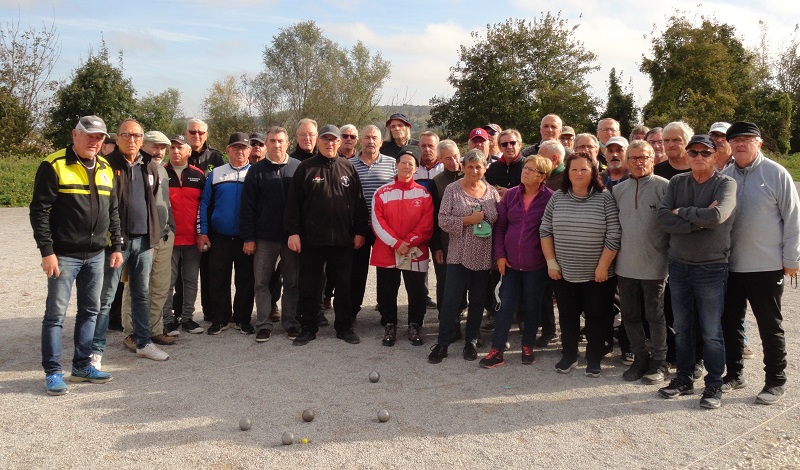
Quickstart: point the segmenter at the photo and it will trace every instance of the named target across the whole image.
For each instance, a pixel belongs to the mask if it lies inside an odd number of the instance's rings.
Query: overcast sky
[[[327,1],[231,0],[142,0],[131,2],[83,0],[0,0],[1,27],[18,18],[23,26],[55,23],[63,47],[56,74],[58,79],[69,79],[72,71],[83,63],[90,47],[96,51],[103,37],[115,64],[118,50],[123,49],[125,75],[131,79],[139,97],[173,87],[181,91],[185,114],[200,115],[200,104],[213,81],[226,75],[254,74],[262,69],[262,52],[279,30],[303,20],[314,20],[327,37],[348,48],[360,39],[371,51],[380,51],[391,64],[391,77],[383,89],[382,104],[398,103],[425,104],[435,95],[451,97],[453,90],[446,81],[450,67],[456,63],[458,46],[473,43],[470,31],[485,31],[486,25],[502,22],[507,18],[539,18],[543,9],[560,12],[570,25],[581,24],[575,34],[597,57],[601,69],[590,77],[593,95],[605,100],[607,77],[612,67],[623,73],[625,82],[631,78],[638,107],[646,103],[650,94],[650,80],[637,69],[642,56],[650,54],[650,32],[664,32],[668,19],[676,10],[685,11],[699,23],[701,14],[732,25],[747,48],[759,44],[759,19],[767,26],[769,46],[774,51],[787,41],[800,19],[800,10],[794,2],[771,0],[758,1],[705,2],[678,0],[667,2],[608,0],[601,2],[566,0],[548,3],[529,0],[463,1],[458,0],[387,2],[372,2],[356,0]]]

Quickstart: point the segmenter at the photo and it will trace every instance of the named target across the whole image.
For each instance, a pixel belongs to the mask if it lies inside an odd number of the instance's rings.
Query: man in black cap
[[[302,162],[294,173],[285,211],[285,227],[289,235],[288,246],[290,250],[300,253],[298,318],[301,325],[300,335],[293,341],[296,346],[303,346],[315,339],[318,328],[319,300],[322,296],[322,287],[319,280],[327,262],[327,282],[332,283],[336,293],[334,303],[336,337],[352,344],[360,343],[360,339],[353,329],[351,290],[350,281],[354,250],[362,246],[369,228],[367,207],[358,174],[350,161],[336,156],[342,139],[340,131],[336,126],[328,124],[320,128],[316,155]]]
[[[418,141],[411,138],[411,133],[412,125],[408,117],[401,113],[396,113],[391,115],[385,124],[388,133],[386,142],[385,140],[380,149],[380,153],[388,156],[394,158],[396,157],[401,147],[405,145],[419,145]]]
[[[728,270],[732,228],[736,203],[736,184],[733,179],[716,171],[714,157],[716,146],[708,135],[694,135],[686,146],[691,172],[672,176],[657,212],[660,225],[670,236],[668,252],[670,285],[678,367],[676,378],[659,390],[659,395],[666,399],[694,393],[693,372],[695,365],[695,321],[700,321],[701,337],[696,340],[703,340],[703,358],[707,372],[700,406],[704,408],[718,408],[721,404],[722,375],[725,365],[725,351],[721,322]]]
[[[734,163],[721,171],[739,183],[737,195],[737,214],[731,233],[730,269],[722,323],[725,340],[727,375],[723,379],[723,393],[744,387],[743,366],[744,333],[743,324],[748,301],[756,319],[762,343],[765,368],[765,385],[756,398],[756,403],[769,405],[778,402],[784,394],[787,360],[781,308],[781,299],[784,287],[784,276],[796,279],[800,258],[800,201],[791,176],[785,168],[769,159],[760,152],[762,141],[758,127],[751,122],[736,122],[727,129],[726,137],[733,152]]]
[[[255,332],[251,320],[254,303],[254,285],[253,256],[243,251],[244,241],[240,234],[239,222],[242,193],[246,176],[249,169],[250,140],[247,133],[237,132],[230,136],[226,150],[229,157],[229,163],[216,168],[209,174],[203,192],[199,210],[200,234],[197,239],[197,247],[202,251],[209,250],[209,275],[214,277],[214,283],[209,286],[211,298],[209,307],[212,324],[206,332],[210,335],[216,335],[227,329],[232,313],[235,326],[243,334],[251,334]],[[235,296],[231,310],[231,273],[235,266]]]
[[[256,133],[251,133],[249,137],[250,141],[250,154],[248,158],[249,162],[251,165],[265,158],[266,154],[266,150],[265,143],[266,135],[261,132],[254,132]]]

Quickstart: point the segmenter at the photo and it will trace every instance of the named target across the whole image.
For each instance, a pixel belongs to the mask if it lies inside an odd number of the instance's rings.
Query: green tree
[[[184,122],[180,119],[183,114],[181,106],[181,96],[179,91],[175,88],[170,88],[158,94],[148,93],[144,98],[139,101],[139,120],[145,130],[158,130],[164,132],[168,137],[176,134],[183,133],[184,127]]]
[[[13,151],[21,148],[26,140],[31,121],[31,117],[30,113],[26,108],[22,106],[18,98],[9,92],[6,87],[0,87],[0,157],[8,156]]]
[[[635,106],[633,93],[629,86],[628,91],[624,91],[620,83],[623,74],[618,77],[615,68],[612,68],[609,77],[609,82],[608,99],[605,111],[602,117],[610,117],[619,121],[621,135],[626,137],[630,135],[632,129],[637,123],[637,117],[638,111]]]
[[[790,147],[792,152],[796,152],[800,151],[800,35],[800,29],[796,26],[794,31],[784,47],[778,52],[774,65],[776,85],[778,90],[788,95],[792,105],[790,128]]]
[[[249,132],[255,128],[254,120],[244,110],[242,104],[242,92],[235,76],[227,76],[214,82],[203,102],[202,107],[209,129],[208,139],[212,147],[224,148],[230,135],[235,132]]]
[[[116,67],[109,62],[108,51],[103,42],[97,55],[90,50],[86,62],[74,72],[71,81],[56,92],[54,105],[50,112],[50,121],[46,135],[53,143],[54,147],[62,147],[71,143],[71,132],[80,116],[89,115],[96,115],[102,118],[111,130],[126,118],[135,116],[139,108],[134,97],[135,91],[130,79],[124,77],[121,67]]]
[[[587,49],[573,34],[578,25],[570,27],[566,19],[548,12],[532,21],[508,18],[505,22],[487,26],[484,35],[477,31],[470,33],[475,44],[459,47],[459,61],[452,67],[448,81],[456,90],[451,98],[436,96],[429,101],[432,106],[429,126],[442,128],[445,135],[464,140],[472,128],[494,121],[504,127],[514,127],[521,131],[524,138],[536,142],[541,118],[550,113],[557,113],[566,124],[579,128],[592,128],[596,120],[599,101],[588,93],[587,75],[598,68],[595,54]]]

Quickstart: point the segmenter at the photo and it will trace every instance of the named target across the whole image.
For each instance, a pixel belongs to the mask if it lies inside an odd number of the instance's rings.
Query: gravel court
[[[144,468],[165,465],[177,468],[439,468],[524,465],[539,468],[797,468],[800,464],[800,417],[797,357],[799,328],[794,319],[800,299],[798,291],[788,287],[783,298],[789,354],[787,394],[779,404],[769,407],[752,404],[763,383],[760,344],[754,319],[748,315],[749,342],[757,357],[746,362],[745,375],[749,387],[725,395],[720,410],[699,409],[699,389],[694,396],[667,401],[655,396],[657,387],[624,382],[618,350],[603,362],[603,375],[596,380],[583,376],[584,359],[571,375],[556,374],[553,368],[559,357],[557,345],[538,352],[533,367],[519,364],[519,333],[511,333],[512,350],[504,367],[482,371],[476,362],[464,362],[459,344],[451,345],[449,358],[439,365],[426,364],[428,349],[435,342],[436,312],[428,310],[424,346],[415,347],[406,342],[404,326],[395,348],[381,347],[382,330],[375,305],[374,274],[370,278],[363,310],[355,327],[363,342],[353,346],[336,339],[332,327],[322,328],[316,341],[304,347],[294,347],[278,326],[269,342],[262,345],[232,329],[217,336],[181,334],[176,345],[164,348],[172,357],[162,364],[138,358],[122,347],[122,333],[112,332],[103,364],[115,377],[109,384],[69,384],[70,393],[58,398],[45,395],[39,348],[45,285],[25,208],[0,209],[0,346],[0,460],[5,468],[55,467]],[[65,322],[63,365],[70,365],[75,302]],[[311,441],[306,445],[281,446],[284,430]],[[299,416],[306,407],[316,410],[316,420],[305,424]],[[251,417],[253,429],[244,433],[237,428],[240,417]],[[392,414],[388,423],[378,423],[377,412],[384,407]],[[370,383],[367,376],[372,369],[382,374],[379,383]],[[406,304],[401,288],[400,305]]]

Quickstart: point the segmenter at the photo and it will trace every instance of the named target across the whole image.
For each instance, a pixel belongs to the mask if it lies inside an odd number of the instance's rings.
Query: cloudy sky
[[[124,70],[140,96],[173,87],[181,91],[184,111],[188,115],[200,115],[200,103],[214,80],[224,76],[258,72],[262,67],[262,53],[278,30],[300,21],[314,20],[327,37],[349,48],[359,39],[373,51],[380,51],[393,67],[391,77],[383,91],[382,104],[427,104],[432,95],[449,96],[454,92],[446,81],[450,67],[456,63],[459,45],[472,44],[471,31],[485,31],[486,25],[502,22],[507,18],[539,18],[543,10],[559,11],[571,26],[578,24],[577,37],[598,56],[600,70],[590,77],[593,95],[605,99],[607,77],[612,66],[633,82],[633,91],[640,107],[649,99],[649,79],[637,70],[642,55],[649,55],[651,32],[661,33],[677,9],[698,20],[704,15],[735,26],[739,36],[747,47],[756,47],[760,38],[759,19],[766,25],[768,45],[774,51],[787,41],[800,19],[800,8],[781,0],[714,2],[675,0],[668,2],[609,0],[601,2],[566,0],[551,3],[517,0],[482,2],[452,0],[399,2],[275,0],[140,0],[133,2],[82,0],[0,0],[0,19],[4,28],[8,21],[19,21],[24,26],[54,23],[63,46],[55,78],[66,79],[104,39],[115,62],[118,50],[124,50]]]

